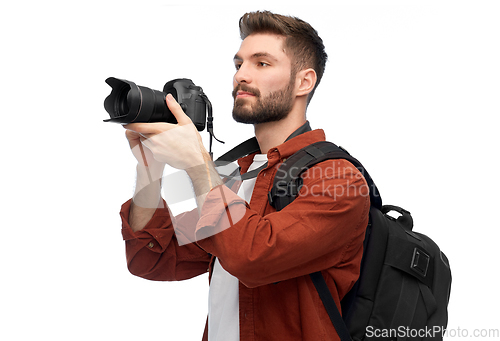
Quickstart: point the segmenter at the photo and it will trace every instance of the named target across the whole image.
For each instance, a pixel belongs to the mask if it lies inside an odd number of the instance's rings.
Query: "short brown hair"
[[[316,30],[308,23],[296,17],[286,16],[272,13],[268,11],[258,11],[244,14],[239,20],[240,36],[243,41],[247,36],[257,33],[272,33],[284,36],[285,40],[284,45],[285,51],[290,57],[292,61],[292,72],[295,73],[303,69],[309,68],[313,68],[317,75],[317,81],[308,98],[309,102],[323,75],[327,59],[324,45]]]

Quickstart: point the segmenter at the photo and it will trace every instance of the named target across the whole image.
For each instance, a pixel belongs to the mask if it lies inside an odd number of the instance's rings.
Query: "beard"
[[[233,118],[236,122],[250,124],[256,124],[277,121],[279,121],[287,117],[293,106],[293,88],[295,80],[295,77],[291,77],[289,84],[284,88],[271,93],[264,97],[262,97],[259,90],[243,84],[238,85],[233,91],[234,105],[232,115],[233,113]],[[255,95],[256,101],[254,104],[245,103],[249,100],[247,98],[236,99],[236,93],[240,90],[245,91]]]

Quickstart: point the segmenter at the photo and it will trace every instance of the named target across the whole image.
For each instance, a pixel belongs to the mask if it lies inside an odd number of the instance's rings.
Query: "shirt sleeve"
[[[303,185],[296,199],[281,211],[277,212],[273,209],[267,214],[261,215],[224,185],[214,189],[208,194],[202,210],[202,214],[196,228],[196,237],[200,246],[208,252],[219,258],[222,266],[249,288],[284,280],[331,268],[352,270],[359,267],[365,230],[367,225],[370,204],[368,187],[361,173],[345,160],[335,162],[345,162],[344,167],[332,167],[328,161],[319,164],[307,171],[304,175]],[[346,167],[352,170],[347,172]]]
[[[211,256],[196,244],[189,242],[189,231],[194,231],[198,218],[197,209],[172,218],[168,207],[164,201],[164,208],[158,208],[149,222],[142,230],[134,232],[128,222],[131,200],[123,204],[120,213],[122,221],[122,235],[126,245],[127,266],[130,272],[137,276],[152,280],[173,281],[188,279],[207,272]]]

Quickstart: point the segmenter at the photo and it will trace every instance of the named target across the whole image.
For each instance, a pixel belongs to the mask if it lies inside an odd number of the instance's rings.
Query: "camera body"
[[[189,79],[175,79],[166,83],[163,88],[162,92],[141,86],[138,86],[133,82],[112,77],[106,78],[106,83],[112,87],[112,93],[104,100],[104,106],[110,117],[104,122],[113,122],[123,124],[142,122],[143,123],[158,122],[177,123],[176,119],[169,109],[166,103],[166,96],[169,92],[176,99],[187,116],[191,118],[198,131],[204,130],[207,120],[207,106],[212,107],[201,87],[197,86]]]

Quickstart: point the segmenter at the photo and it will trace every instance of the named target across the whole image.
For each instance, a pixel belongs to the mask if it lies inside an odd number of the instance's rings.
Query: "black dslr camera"
[[[164,85],[163,92],[136,85],[135,83],[130,81],[110,77],[106,79],[106,83],[112,87],[112,93],[104,100],[104,106],[110,117],[104,122],[114,122],[123,124],[134,123],[147,123],[156,122],[177,123],[176,119],[169,109],[166,103],[166,97],[168,93],[171,93],[186,114],[192,121],[198,131],[204,130],[206,124],[210,137],[210,153],[211,155],[212,137],[219,142],[224,143],[215,137],[213,131],[212,105],[208,98],[204,93],[201,87],[197,86],[189,79],[176,79],[168,82]]]
[[[211,110],[211,105],[207,97],[203,92],[202,88],[196,85],[189,79],[176,79],[166,83],[162,92],[141,86],[137,86],[134,82],[111,77],[106,79],[106,83],[112,87],[112,93],[104,100],[104,106],[110,117],[104,122],[114,122],[124,124],[140,122],[148,123],[153,122],[159,122],[176,123],[176,119],[170,111],[165,101],[166,95],[170,92],[180,105],[187,116],[189,116],[198,130],[200,131],[204,130],[207,119],[207,106]]]

